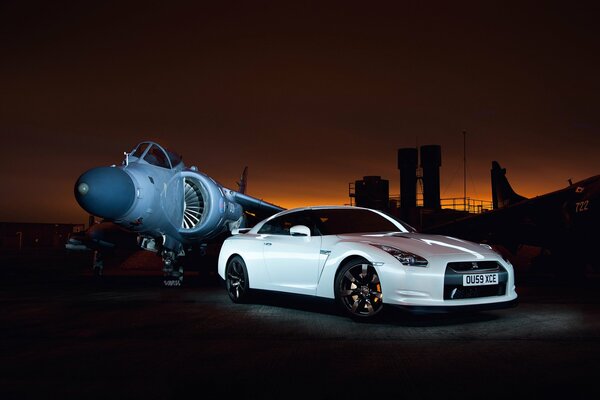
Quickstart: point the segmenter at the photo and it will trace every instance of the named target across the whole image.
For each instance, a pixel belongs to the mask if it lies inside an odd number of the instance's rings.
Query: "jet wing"
[[[493,244],[501,244],[513,252],[519,244],[548,248],[562,246],[575,241],[585,241],[593,234],[592,230],[597,226],[598,214],[592,212],[591,203],[598,192],[597,188],[600,182],[600,175],[582,181],[560,190],[529,199],[522,200],[512,205],[480,214],[470,216],[423,229],[424,232],[454,236],[468,240]]]
[[[258,218],[262,219],[279,212],[285,210],[285,209],[281,207],[267,202],[261,199],[256,198],[239,192],[233,192],[233,200],[242,206],[245,211],[255,215]]]
[[[81,251],[108,250],[113,250],[117,247],[123,249],[134,250],[139,248],[137,241],[137,234],[125,230],[111,222],[104,221],[100,223],[91,225],[89,228],[82,232],[71,236],[65,246],[67,250]]]
[[[428,233],[432,233],[458,237],[470,241],[493,244],[501,244],[514,251],[518,244],[526,244],[543,247],[542,245],[548,241],[552,234],[556,235],[557,231],[550,226],[560,221],[560,215],[556,215],[556,211],[548,208],[549,204],[543,204],[539,209],[539,204],[545,203],[538,200],[528,200],[512,206],[462,218],[456,220],[425,228],[421,231]],[[541,214],[546,214],[545,218],[541,218]]]

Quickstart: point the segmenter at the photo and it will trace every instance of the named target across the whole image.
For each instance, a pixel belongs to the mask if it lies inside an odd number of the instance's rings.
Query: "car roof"
[[[310,210],[335,209],[344,209],[361,210],[365,210],[383,214],[381,211],[364,207],[350,206],[346,205],[340,206],[342,205],[316,205],[314,206],[310,206],[298,207],[290,209],[284,210],[269,217],[260,222],[260,224],[282,215],[290,213],[303,211]]]
[[[316,205],[312,206],[307,206],[294,208],[281,211],[255,224],[250,230],[255,233],[262,228],[264,224],[280,216],[292,213],[304,211],[317,210],[364,210],[369,211],[391,220],[396,224],[400,225],[405,229],[409,231],[414,229],[409,225],[402,221],[397,220],[396,218],[380,210],[364,207],[344,205]]]
[[[353,206],[345,205],[315,205],[311,206],[298,207],[294,208],[285,210],[278,213],[280,215],[285,214],[289,212],[295,212],[307,210],[331,209],[361,209],[373,211],[378,211],[369,208]]]

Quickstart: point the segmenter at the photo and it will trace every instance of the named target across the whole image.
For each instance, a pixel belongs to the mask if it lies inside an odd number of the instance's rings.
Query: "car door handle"
[[[265,242],[264,244],[267,246],[271,246],[273,244],[270,242]]]

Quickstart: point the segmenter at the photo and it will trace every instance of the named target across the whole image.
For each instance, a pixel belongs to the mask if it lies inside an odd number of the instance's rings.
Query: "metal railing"
[[[465,211],[474,214],[480,214],[493,209],[493,204],[491,201],[460,197],[455,197],[453,198],[440,198],[440,204],[442,209],[450,209],[458,211]],[[390,207],[401,207],[400,200],[400,196],[390,196]],[[421,196],[417,196],[417,207],[423,207],[423,200]]]

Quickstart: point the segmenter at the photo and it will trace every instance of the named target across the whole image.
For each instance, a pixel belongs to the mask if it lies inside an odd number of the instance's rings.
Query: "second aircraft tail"
[[[499,163],[495,161],[492,162],[491,176],[493,209],[504,208],[526,199],[526,198],[516,193],[512,188],[506,177],[506,169],[500,167]]]
[[[239,182],[237,182],[238,186],[238,192],[244,194],[246,193],[247,183],[247,173],[248,167],[246,166],[243,171]]]

